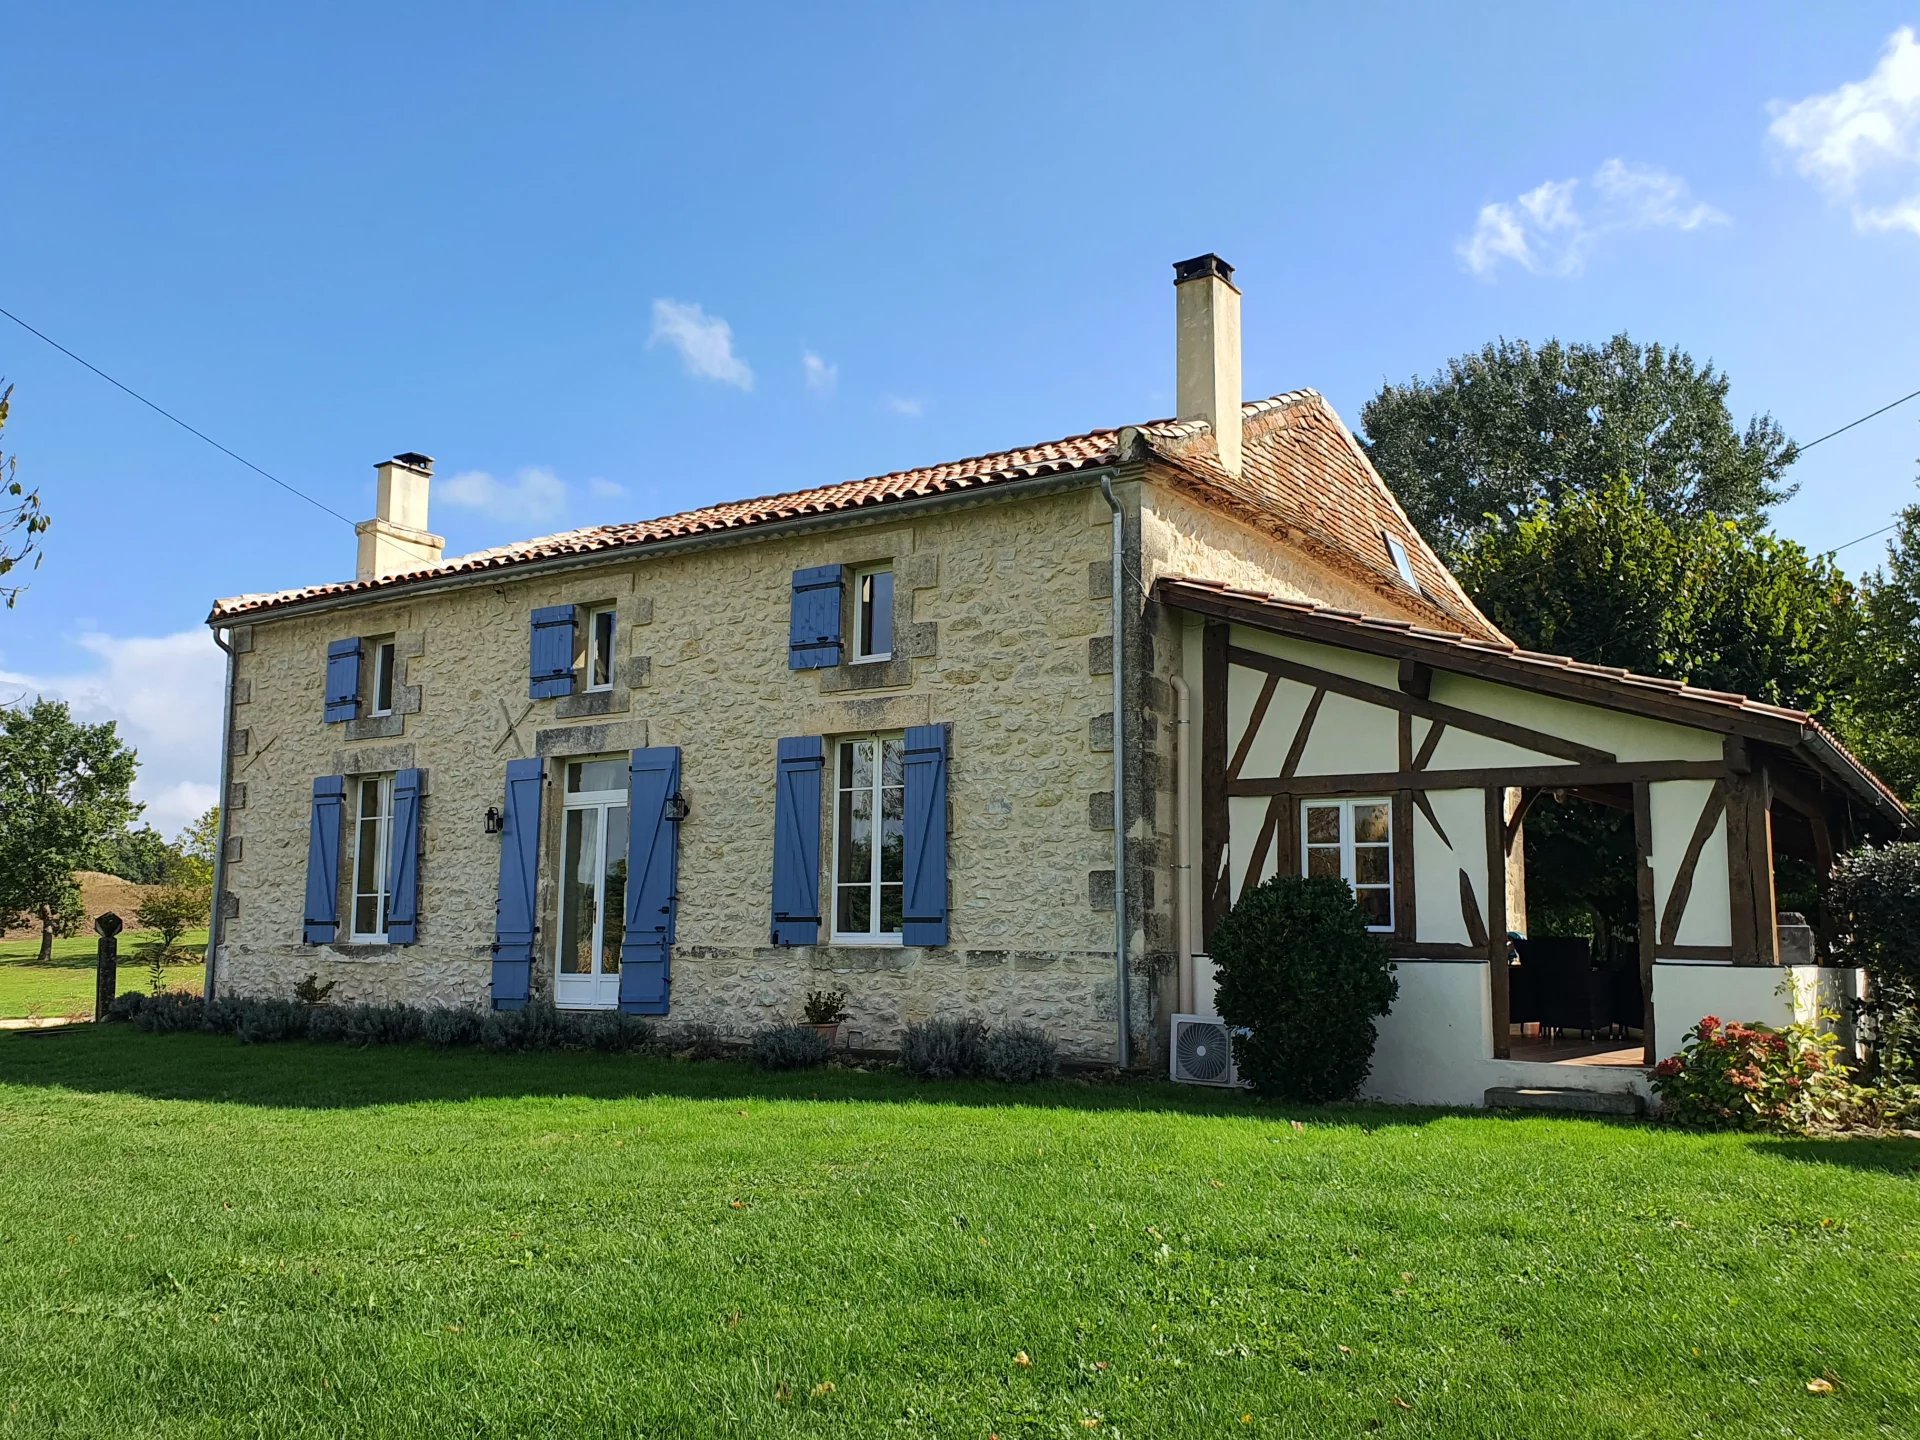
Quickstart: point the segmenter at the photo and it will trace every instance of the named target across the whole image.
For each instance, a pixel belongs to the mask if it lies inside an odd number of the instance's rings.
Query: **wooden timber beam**
[[[1374,772],[1336,775],[1299,775],[1237,779],[1223,786],[1226,796],[1257,796],[1283,792],[1302,794],[1336,794],[1409,789],[1419,791],[1497,787],[1562,789],[1683,779],[1714,780],[1724,777],[1724,765],[1718,761],[1634,761],[1607,763]]]

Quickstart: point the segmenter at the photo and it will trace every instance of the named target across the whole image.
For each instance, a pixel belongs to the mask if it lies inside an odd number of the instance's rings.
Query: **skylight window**
[[[1408,552],[1400,540],[1391,534],[1382,532],[1382,537],[1386,548],[1402,581],[1417,594],[1423,593],[1420,583],[1413,569]]]

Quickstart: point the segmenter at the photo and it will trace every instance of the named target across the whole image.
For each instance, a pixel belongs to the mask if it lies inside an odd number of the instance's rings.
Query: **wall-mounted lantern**
[[[502,814],[497,807],[489,806],[485,814],[484,821],[485,833],[490,836],[501,834],[504,827]]]

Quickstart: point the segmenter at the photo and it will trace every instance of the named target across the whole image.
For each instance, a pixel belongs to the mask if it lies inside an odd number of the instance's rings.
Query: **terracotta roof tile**
[[[1202,422],[1156,421],[1136,427],[1151,455],[1184,475],[1211,500],[1244,510],[1399,598],[1401,604],[1428,611],[1451,628],[1500,639],[1407,519],[1331,407],[1313,390],[1298,390],[1244,405],[1243,475],[1232,477],[1219,467],[1209,425]],[[430,579],[506,569],[523,564],[629,549],[712,533],[743,530],[806,516],[842,513],[1112,464],[1120,458],[1121,429],[1113,427],[1011,450],[809,489],[719,504],[650,520],[585,528],[448,558],[439,564],[370,580],[347,581],[220,600],[209,619],[220,624],[310,601],[376,594]],[[1387,532],[1405,546],[1423,593],[1417,597],[1399,577],[1383,542]]]

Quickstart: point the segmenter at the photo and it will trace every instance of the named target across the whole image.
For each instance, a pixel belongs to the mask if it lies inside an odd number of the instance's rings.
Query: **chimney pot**
[[[1207,422],[1214,436],[1220,465],[1231,475],[1239,477],[1242,467],[1242,376],[1240,294],[1231,279],[1234,268],[1215,254],[1209,253],[1175,264],[1177,344],[1177,417],[1182,420]]]

